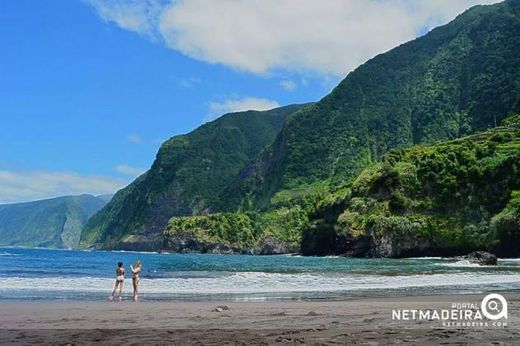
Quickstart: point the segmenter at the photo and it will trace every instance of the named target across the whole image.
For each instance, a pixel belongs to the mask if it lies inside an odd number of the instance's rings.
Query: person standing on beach
[[[142,266],[141,260],[137,260],[135,267],[130,266],[132,271],[133,294],[133,299],[134,301],[138,301],[139,297],[139,293],[138,288],[140,281],[140,274]]]
[[[119,301],[122,301],[122,292],[124,284],[125,275],[125,271],[123,266],[123,262],[118,262],[118,266],[115,271],[116,271],[116,280],[111,296],[110,295],[108,300],[113,301],[114,296],[117,289],[119,288]]]

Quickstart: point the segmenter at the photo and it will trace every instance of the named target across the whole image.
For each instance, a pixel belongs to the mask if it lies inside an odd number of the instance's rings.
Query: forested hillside
[[[227,114],[185,135],[176,136],[163,143],[150,170],[116,194],[109,204],[89,220],[88,224],[82,234],[82,246],[95,246],[107,248],[153,249],[162,246],[162,232],[169,218],[176,215],[206,214],[212,211],[212,207],[219,197],[219,193],[240,170],[267,145],[271,143],[289,114],[303,107],[297,104],[266,111],[250,111]]]
[[[452,141],[443,141],[431,146],[418,145],[411,148],[394,150],[384,155],[381,161],[372,165],[344,185],[318,189],[291,206],[280,207],[267,212],[224,213],[205,216],[172,218],[165,232],[165,248],[180,251],[261,253],[267,239],[273,252],[300,252],[305,255],[341,255],[367,257],[390,257],[460,255],[477,250],[487,250],[502,256],[520,256],[520,118],[516,115],[504,126]]]
[[[520,195],[520,122],[515,125],[501,127],[467,137],[430,146],[420,146],[392,151],[385,155],[380,162],[369,167],[349,183],[324,196],[310,213],[310,222],[303,231],[302,253],[308,255],[346,254],[353,256],[365,256],[388,257],[458,255],[477,250],[487,250],[506,257],[520,256],[520,209],[518,204]]]
[[[333,177],[337,181],[347,180],[391,149],[455,138],[495,126],[510,113],[520,110],[520,0],[511,0],[491,6],[474,6],[448,24],[433,30],[426,35],[375,57],[352,72],[326,97],[310,108],[290,117],[272,145],[260,157],[247,167],[222,196],[222,209],[233,210],[238,207],[251,206],[255,208],[266,208],[277,191],[297,188]]]
[[[446,25],[437,28],[423,36],[375,57],[351,72],[332,92],[317,103],[306,107],[291,106],[266,112],[248,112],[227,115],[184,136],[177,136],[163,144],[150,171],[118,193],[109,205],[91,219],[82,236],[82,245],[110,248],[169,249],[180,251],[265,253],[293,251],[301,246],[303,254],[337,253],[372,256],[401,256],[426,253],[457,253],[465,250],[486,248],[502,254],[517,253],[507,249],[508,239],[516,241],[517,220],[515,215],[518,185],[518,131],[514,114],[520,112],[520,0],[508,0],[494,5],[473,7]]]

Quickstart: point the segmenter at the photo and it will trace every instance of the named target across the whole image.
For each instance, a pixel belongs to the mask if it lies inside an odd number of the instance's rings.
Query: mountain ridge
[[[253,205],[257,208],[266,207],[276,191],[337,176],[351,177],[368,164],[375,161],[390,149],[455,138],[496,125],[510,113],[520,110],[520,75],[520,36],[520,2],[510,0],[496,5],[472,7],[448,24],[434,29],[427,34],[374,57],[353,71],[328,95],[307,110],[289,118],[272,145],[268,147],[263,155],[243,170],[241,178],[226,190],[225,195],[242,196],[242,200],[222,207],[230,211],[243,203],[244,194],[254,195]]]
[[[64,196],[34,201],[0,205],[0,246],[29,246],[63,248],[74,248],[78,246],[81,232],[89,217],[99,210],[107,203],[106,199],[87,194],[79,195]]]

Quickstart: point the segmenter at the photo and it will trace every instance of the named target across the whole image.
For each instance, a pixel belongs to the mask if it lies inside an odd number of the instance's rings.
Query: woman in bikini
[[[139,297],[139,292],[138,288],[140,281],[140,274],[142,266],[141,260],[137,260],[135,267],[131,267],[132,273],[133,293],[133,299],[134,301],[138,301]]]
[[[118,266],[115,271],[116,271],[116,279],[114,287],[111,296],[110,295],[108,300],[113,301],[114,296],[117,289],[119,288],[119,301],[122,301],[122,292],[124,284],[124,279],[125,271],[122,262],[118,262]]]

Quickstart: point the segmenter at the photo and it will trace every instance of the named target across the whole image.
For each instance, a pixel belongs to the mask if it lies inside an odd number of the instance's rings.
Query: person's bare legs
[[[113,299],[119,283],[116,279],[114,286],[114,287],[110,296],[109,295],[109,300],[112,301]]]
[[[138,287],[140,279],[133,279],[133,299],[134,301],[138,301],[139,297]]]
[[[121,281],[119,283],[119,301],[122,301],[122,292],[124,283],[125,282]]]

